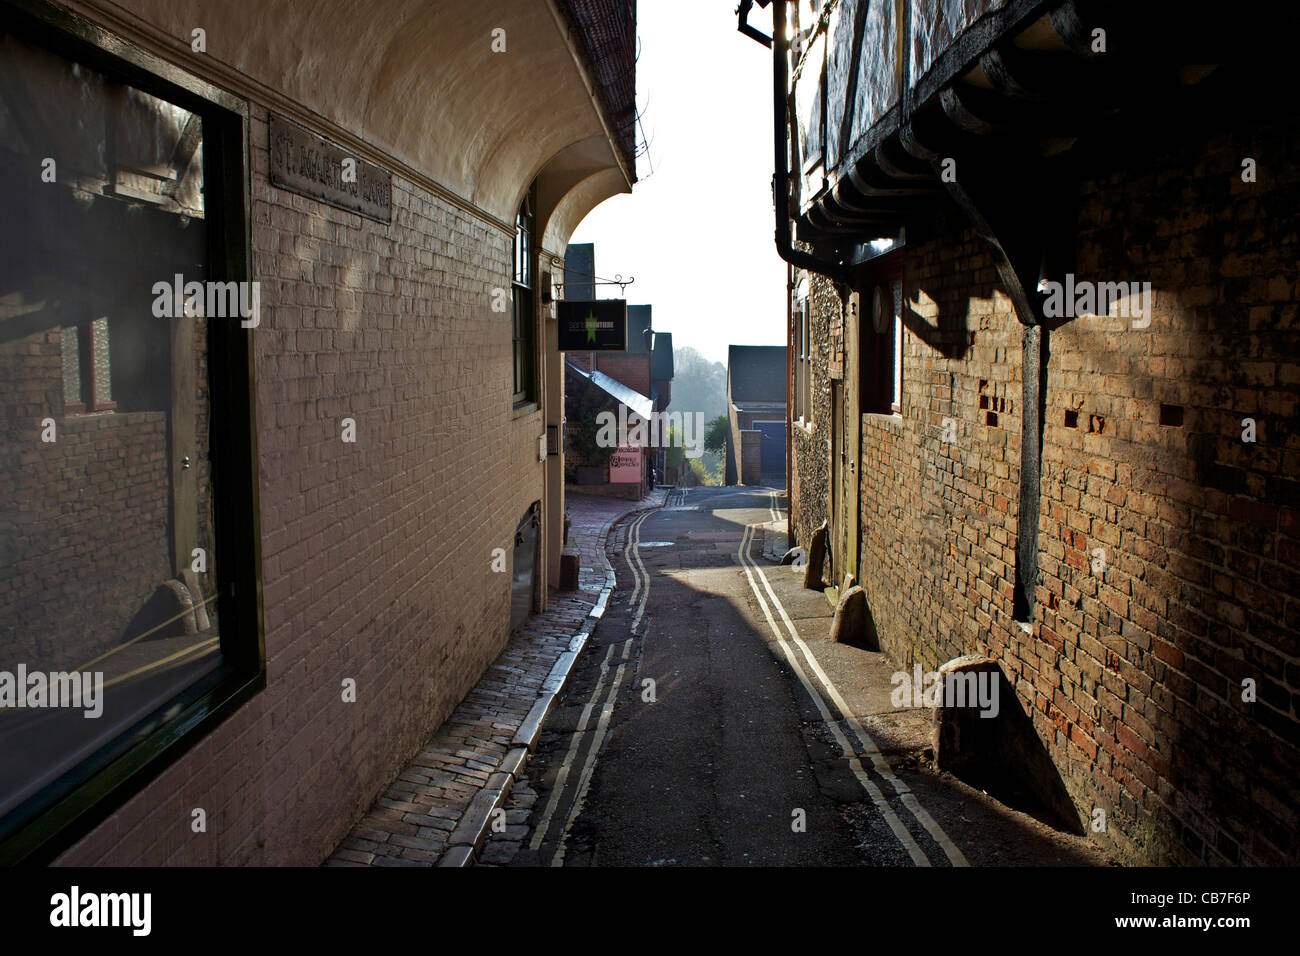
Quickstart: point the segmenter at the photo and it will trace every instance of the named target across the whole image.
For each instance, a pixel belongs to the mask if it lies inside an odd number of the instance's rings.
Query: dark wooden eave
[[[977,21],[942,52],[921,80],[854,144],[843,162],[828,172],[827,185],[795,223],[798,238],[826,257],[848,262],[866,240],[923,231],[944,196],[963,210],[989,246],[1022,323],[1042,322],[1038,276],[1065,271],[1072,257],[1072,235],[1053,235],[1067,216],[1074,185],[1059,175],[1057,158],[1122,110],[1158,110],[1220,62],[1254,56],[1279,13],[1252,0],[1233,5],[1157,0],[1013,0]],[[1104,29],[1106,52],[1093,51],[1093,30]],[[942,177],[946,159],[955,161],[956,177]],[[1294,37],[1290,22],[1273,26]]]

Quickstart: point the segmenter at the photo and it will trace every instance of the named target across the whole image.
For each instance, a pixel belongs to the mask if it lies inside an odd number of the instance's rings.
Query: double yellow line
[[[854,747],[828,706],[827,696],[858,738],[877,775],[892,787],[903,805],[941,848],[953,866],[969,866],[968,861],[939,825],[921,805],[910,788],[895,775],[873,739],[850,709],[797,631],[762,570],[749,553],[757,526],[748,524],[737,553],[750,587],[783,655],[821,715],[826,726],[835,738],[852,771],[900,843],[918,866],[930,866],[931,862],[862,764],[858,748]],[[779,614],[794,646],[787,642],[774,618],[764,591]],[[825,690],[825,695],[808,676],[796,647]],[[761,591],[755,577],[764,586]]]
[[[645,610],[650,584],[650,577],[639,555],[640,529],[645,520],[656,512],[648,511],[633,521],[629,529],[624,555],[626,561],[633,574],[634,580],[634,589],[629,599],[629,608],[636,606],[630,629],[631,634],[636,634]],[[638,595],[640,595],[640,600],[638,605]]]

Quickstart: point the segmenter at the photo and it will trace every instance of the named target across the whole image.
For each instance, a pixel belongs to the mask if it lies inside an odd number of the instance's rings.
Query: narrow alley
[[[1209,0],[0,0],[0,921],[23,952],[151,937],[167,945],[446,946],[577,946],[580,937],[669,945],[704,921],[735,947],[782,944],[768,927],[782,917],[807,935],[827,921],[862,945],[933,943],[1040,946],[1187,930],[1230,947],[1286,938],[1300,838],[1300,86],[1294,65],[1300,3]]]
[[[614,603],[542,732],[538,750],[506,807],[513,839],[490,832],[480,862],[519,865],[868,865],[872,866],[1101,865],[1106,859],[1084,840],[1062,833],[953,778],[922,771],[932,744],[930,709],[897,710],[890,703],[892,665],[879,653],[830,641],[831,608],[821,593],[802,588],[802,567],[772,562],[773,543],[785,541],[784,495],[778,488],[748,487],[677,490],[666,507],[623,523],[608,545],[620,580]]]

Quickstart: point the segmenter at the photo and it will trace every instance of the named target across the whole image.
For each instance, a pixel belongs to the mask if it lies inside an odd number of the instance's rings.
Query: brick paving
[[[449,718],[392,783],[325,862],[327,866],[431,866],[443,861],[456,831],[474,800],[518,770],[521,748],[511,743],[543,691],[543,684],[596,603],[608,580],[604,546],[610,528],[618,519],[634,511],[661,506],[670,489],[661,486],[640,502],[569,493],[565,504],[572,523],[566,551],[580,555],[579,590],[565,594],[552,592],[548,610],[533,617],[515,636]],[[511,792],[502,837],[509,840],[521,826],[534,795],[525,783]],[[498,862],[504,847],[484,851],[484,863]]]

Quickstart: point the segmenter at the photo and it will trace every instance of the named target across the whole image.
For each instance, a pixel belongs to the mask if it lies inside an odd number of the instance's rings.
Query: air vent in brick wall
[[[979,408],[984,414],[984,423],[989,426],[995,427],[999,426],[999,414],[1014,411],[1014,400],[1007,397],[1008,384],[979,379]]]

